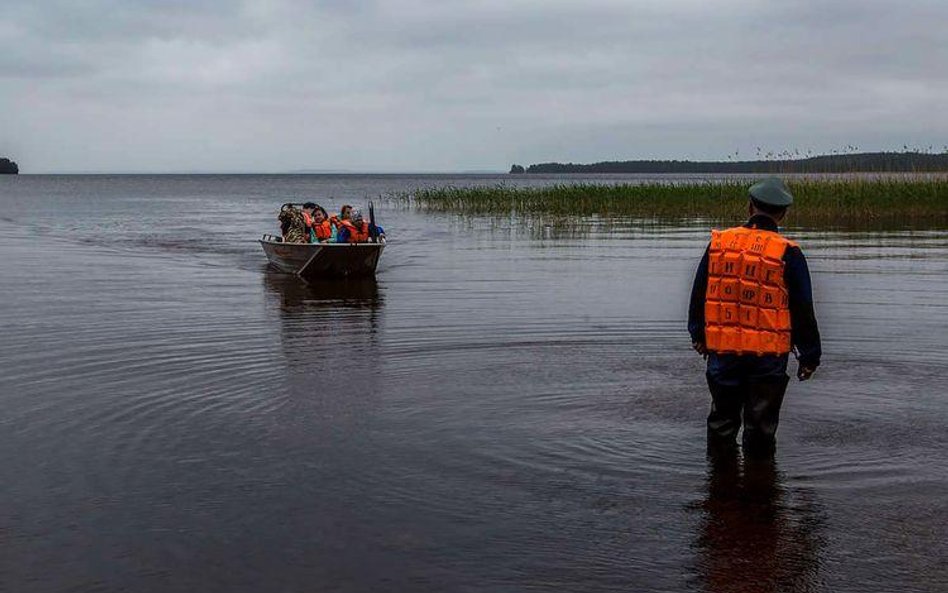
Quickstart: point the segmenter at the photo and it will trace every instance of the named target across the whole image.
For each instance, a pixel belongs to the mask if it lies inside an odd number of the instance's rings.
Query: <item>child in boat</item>
[[[333,229],[333,233],[332,242],[338,242],[338,233],[341,229],[344,221],[348,221],[351,215],[352,205],[345,204],[341,207],[339,215],[335,215],[330,216],[330,222]]]
[[[312,202],[303,203],[303,216],[308,238],[310,243],[325,242],[331,239],[333,230],[326,212],[321,206]]]
[[[340,226],[336,241],[340,243],[363,243],[368,242],[374,237],[384,237],[384,230],[377,225],[373,226],[369,222],[364,220],[361,210],[353,209],[349,220],[340,221]]]
[[[335,230],[325,209],[320,206],[316,205],[313,211],[312,217],[311,236],[311,242],[328,242],[332,240]]]
[[[335,215],[335,214],[330,217],[330,221],[333,226],[338,229],[343,221],[349,219],[351,215],[352,206],[347,204],[346,204],[341,207],[339,215]]]

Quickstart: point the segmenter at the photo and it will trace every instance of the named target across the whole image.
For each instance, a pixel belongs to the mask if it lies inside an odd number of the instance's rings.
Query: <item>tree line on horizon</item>
[[[510,169],[510,174],[535,173],[819,173],[894,172],[948,172],[948,151],[941,153],[910,151],[906,152],[874,152],[822,155],[805,158],[764,159],[741,161],[642,160],[626,161],[606,161],[589,164],[561,163],[556,162],[535,164],[525,167],[515,164]]]
[[[0,158],[0,174],[18,174],[18,165],[14,162],[7,158]]]

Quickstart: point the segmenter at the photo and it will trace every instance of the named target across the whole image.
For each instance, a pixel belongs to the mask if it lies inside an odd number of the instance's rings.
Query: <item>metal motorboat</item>
[[[382,252],[385,246],[385,238],[378,238],[378,242],[364,243],[288,243],[283,241],[282,237],[265,234],[259,241],[272,267],[282,272],[294,274],[308,281],[325,278],[359,277],[374,276]]]

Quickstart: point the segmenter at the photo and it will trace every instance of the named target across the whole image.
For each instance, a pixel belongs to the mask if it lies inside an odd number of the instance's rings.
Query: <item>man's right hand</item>
[[[814,373],[816,369],[815,367],[809,367],[800,365],[797,372],[797,376],[800,381],[805,381],[810,379]]]

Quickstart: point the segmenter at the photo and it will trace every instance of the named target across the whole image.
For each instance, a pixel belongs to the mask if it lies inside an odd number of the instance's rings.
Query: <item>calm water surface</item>
[[[711,467],[705,460],[703,424],[708,405],[702,360],[691,352],[684,321],[691,276],[707,238],[707,228],[643,228],[620,221],[611,230],[561,236],[502,221],[424,215],[387,202],[377,209],[390,238],[376,281],[308,287],[267,270],[256,237],[274,228],[280,202],[311,196],[331,208],[422,185],[510,183],[503,176],[21,176],[0,178],[0,548],[0,591],[946,591],[948,581],[948,231],[832,234],[792,229],[810,258],[824,343],[824,365],[810,384],[792,384],[784,408],[776,466]],[[516,183],[570,182],[583,178],[531,177]]]

